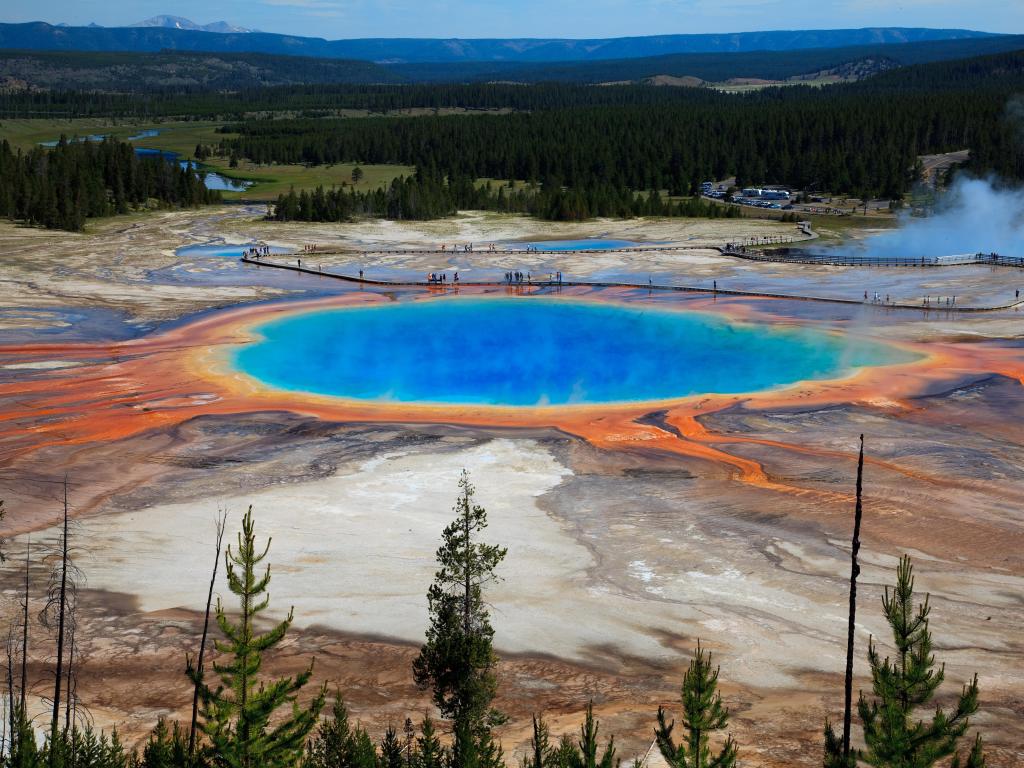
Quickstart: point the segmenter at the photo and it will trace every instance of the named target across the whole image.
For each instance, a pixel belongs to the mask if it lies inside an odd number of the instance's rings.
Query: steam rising
[[[913,218],[908,215],[902,216],[899,229],[870,237],[856,247],[857,252],[868,256],[914,258],[960,254],[987,253],[994,252],[1007,256],[1024,256],[1024,189],[997,186],[990,180],[958,177],[943,199],[937,212],[928,218]]]

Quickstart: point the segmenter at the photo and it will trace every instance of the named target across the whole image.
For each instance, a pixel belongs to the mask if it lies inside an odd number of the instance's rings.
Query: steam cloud
[[[997,186],[990,180],[958,177],[943,199],[937,212],[928,218],[913,218],[908,215],[902,216],[899,229],[870,237],[855,247],[858,253],[870,256],[916,258],[948,255],[995,252],[1007,256],[1024,256],[1024,189]]]

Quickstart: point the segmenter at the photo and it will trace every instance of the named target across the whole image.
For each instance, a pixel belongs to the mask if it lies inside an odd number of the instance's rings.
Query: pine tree
[[[532,719],[532,728],[531,747],[528,759],[524,761],[523,768],[549,768],[552,764],[555,749],[550,744],[549,729],[542,716],[534,715]]]
[[[598,755],[600,751],[598,736],[599,724],[595,719],[593,713],[593,701],[587,704],[585,719],[580,731],[580,740],[577,746],[568,762],[568,768],[613,768],[618,765],[615,755],[614,737],[610,739],[599,759]]]
[[[202,729],[209,740],[212,764],[226,768],[275,768],[294,765],[303,754],[306,738],[315,726],[327,692],[323,687],[306,709],[300,708],[295,700],[312,675],[313,664],[293,678],[283,678],[266,683],[259,680],[263,654],[282,641],[293,620],[293,612],[268,632],[260,634],[254,631],[255,618],[268,607],[269,599],[266,590],[270,580],[269,564],[261,577],[255,570],[268,554],[271,540],[260,553],[255,542],[254,524],[251,506],[244,516],[236,550],[229,546],[224,556],[229,589],[239,598],[241,609],[240,622],[232,622],[218,598],[215,613],[217,623],[226,640],[215,642],[216,650],[230,656],[227,662],[214,662],[213,669],[220,676],[221,684],[214,690],[193,671],[192,679],[200,685],[202,704]],[[291,704],[291,714],[275,717],[277,709]]]
[[[423,718],[420,729],[420,735],[416,740],[416,746],[412,762],[414,768],[442,768],[446,763],[446,752],[437,735],[432,719],[428,715]]]
[[[856,755],[855,751],[844,755],[843,741],[833,728],[831,722],[827,720],[824,729],[824,747],[823,768],[856,768]]]
[[[723,730],[727,727],[729,714],[717,690],[719,668],[711,669],[711,653],[705,653],[699,643],[683,680],[681,694],[683,709],[682,726],[686,733],[685,743],[676,744],[672,736],[675,722],[667,723],[665,710],[660,706],[657,715],[658,726],[655,730],[656,741],[663,756],[672,768],[734,768],[737,760],[738,748],[730,734],[718,754],[712,756],[709,739],[711,732]]]
[[[486,510],[473,503],[474,489],[464,469],[459,482],[460,495],[454,507],[456,518],[443,532],[443,542],[437,553],[439,568],[427,596],[431,621],[425,643],[413,665],[415,681],[422,688],[432,688],[434,702],[444,716],[452,720],[452,762],[462,768],[500,764],[501,752],[492,737],[491,728],[504,720],[491,706],[497,687],[494,669],[497,659],[492,646],[493,631],[484,599],[484,587],[497,580],[494,571],[506,554],[506,549],[480,542],[479,538],[487,524]]]
[[[977,733],[975,741],[965,763],[961,763],[959,753],[955,756],[951,764],[950,768],[986,768],[986,760],[984,754],[982,737]]]
[[[339,692],[335,697],[330,717],[320,722],[315,735],[309,742],[303,764],[304,768],[376,768],[376,751],[366,732],[359,726],[351,727],[347,708]]]
[[[16,737],[11,739],[10,752],[6,765],[10,768],[35,768],[41,764],[39,757],[39,751],[35,736],[34,730],[31,723],[25,715],[23,709],[19,706],[16,715],[17,730]]]
[[[378,764],[376,747],[366,731],[358,724],[351,726],[347,709],[339,694],[335,698],[331,717],[320,722],[316,735],[307,744],[307,753],[302,763],[303,768],[375,768]]]
[[[184,768],[194,764],[189,761],[187,737],[176,721],[169,729],[165,718],[160,718],[151,733],[143,749],[141,763],[141,768]]]
[[[559,741],[558,746],[551,751],[550,761],[546,764],[552,768],[571,768],[577,755],[578,746],[570,734],[563,734]]]
[[[929,703],[944,679],[944,666],[936,669],[929,623],[929,595],[915,610],[913,569],[909,557],[904,555],[898,567],[896,587],[891,593],[887,587],[883,599],[883,612],[892,630],[896,654],[893,660],[881,658],[872,638],[869,642],[868,658],[871,668],[874,699],[870,702],[861,694],[857,710],[863,723],[866,749],[857,756],[869,765],[879,768],[928,768],[956,752],[958,740],[968,731],[969,717],[978,709],[978,689],[977,676],[963,687],[954,710],[950,715],[937,706],[928,722],[914,719],[915,710]]]
[[[380,751],[379,768],[402,768],[405,764],[404,751],[404,747],[394,727],[389,724],[380,745]]]

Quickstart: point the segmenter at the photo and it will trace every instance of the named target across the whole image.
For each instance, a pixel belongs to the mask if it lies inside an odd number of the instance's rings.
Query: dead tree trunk
[[[6,643],[7,665],[6,676],[7,674],[8,708],[8,716],[4,722],[4,735],[0,739],[0,754],[3,754],[3,750],[7,743],[6,730],[10,729],[10,750],[8,756],[12,755],[14,751],[14,741],[16,729],[15,706],[14,670],[15,646],[15,626],[12,621],[8,634]]]
[[[74,606],[72,606],[69,612],[71,615],[71,620],[69,623],[69,631],[68,646],[69,654],[66,675],[65,698],[65,714],[64,735],[66,739],[70,735],[72,722],[71,717],[72,710],[73,688],[74,659],[75,651],[75,635],[76,625],[74,617]]]
[[[27,653],[29,637],[29,609],[31,540],[29,535],[26,546],[24,592],[23,597],[23,616],[21,660],[20,705],[21,717],[27,720]]]
[[[857,581],[860,571],[858,556],[860,545],[860,531],[862,516],[862,491],[864,452],[864,438],[861,434],[856,483],[855,517],[851,551],[851,571],[850,582],[847,651],[845,677],[845,687],[843,739],[843,759],[849,761],[852,717],[852,697]]]
[[[63,679],[63,662],[64,646],[68,551],[68,516],[67,479],[65,476],[64,487],[64,497],[61,571],[58,610],[57,649],[53,703],[50,731],[50,768],[56,768],[58,760],[59,751],[56,747],[58,732],[60,709],[60,698]]]
[[[222,512],[216,522],[215,560],[209,587],[200,647],[195,667],[195,675],[188,752],[189,756],[193,757],[195,749],[200,688],[204,666],[204,656],[208,633],[210,613],[216,578],[218,573],[223,539],[226,527],[227,512]]]

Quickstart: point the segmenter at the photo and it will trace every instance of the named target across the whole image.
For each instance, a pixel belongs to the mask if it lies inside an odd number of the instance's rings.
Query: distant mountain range
[[[778,82],[795,80],[829,82],[867,78],[890,69],[931,62],[961,59],[1024,50],[1024,35],[783,51],[673,54],[627,59],[568,62],[464,62],[380,64],[363,60],[346,60],[258,53],[69,51],[0,50],[0,92],[63,90],[84,90],[122,93],[224,91],[279,85],[320,84],[463,83],[496,81],[526,83],[549,82],[585,83],[644,82],[660,85],[693,86],[741,79]]]
[[[169,15],[158,15],[142,21],[129,25],[132,29],[141,27],[150,28],[154,27],[161,28],[210,32],[227,34],[238,33],[249,33],[255,30],[230,24],[225,21],[219,21],[204,25],[200,25],[186,18]]]
[[[223,53],[253,52],[325,58],[356,59],[392,64],[407,63],[499,62],[532,63],[627,59],[673,54],[800,50],[995,37],[990,33],[958,29],[898,28],[889,27],[848,30],[807,30],[754,32],[727,34],[690,34],[581,40],[565,39],[361,39],[329,41],[322,39],[242,30],[221,22],[201,28],[177,17],[159,16],[133,27],[67,27],[38,22],[0,25],[0,49],[154,52],[164,50]]]
[[[637,82],[654,80],[654,84],[698,84],[660,80],[661,75],[671,78],[692,78],[698,81],[722,82],[735,78],[751,78],[780,81],[842,69],[846,77],[861,77],[892,68],[1024,50],[1024,34],[993,37],[778,51],[688,53],[606,60],[559,62],[461,62],[388,64],[381,67],[408,82],[561,82],[584,83]]]

